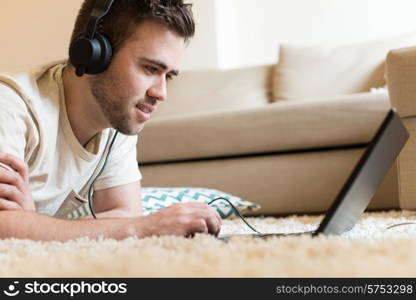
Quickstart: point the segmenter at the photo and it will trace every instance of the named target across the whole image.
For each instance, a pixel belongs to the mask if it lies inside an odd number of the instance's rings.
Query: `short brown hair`
[[[102,25],[97,30],[105,35],[109,40],[115,53],[119,50],[125,41],[130,37],[134,30],[134,26],[145,20],[152,19],[166,25],[169,29],[174,31],[187,41],[193,37],[195,32],[195,25],[191,8],[192,4],[184,4],[182,0],[115,0],[111,7],[109,12],[103,19]],[[84,0],[77,17],[71,39],[71,43],[79,36],[85,32],[93,8],[96,0]]]

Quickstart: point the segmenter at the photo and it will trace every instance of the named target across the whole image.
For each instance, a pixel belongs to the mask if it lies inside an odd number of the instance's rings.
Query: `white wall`
[[[255,0],[217,0],[216,15],[218,36],[217,63],[216,68],[229,68],[275,62],[277,59],[279,43],[309,44],[332,43],[348,43],[391,36],[416,30],[416,20],[415,16],[416,6],[416,0]]]
[[[216,12],[217,0],[192,0],[187,2],[193,3],[193,12],[196,24],[196,32],[194,37],[188,47],[185,54],[183,64],[183,69],[208,69],[216,67],[219,59],[217,50],[218,46],[218,36],[216,24]]]
[[[194,13],[197,25],[197,34],[187,50],[182,69],[203,69],[230,68],[276,62],[278,45],[284,42],[301,44],[322,43],[345,43],[388,36],[416,30],[416,0],[187,0],[194,4]],[[0,0],[0,72],[26,69],[44,62],[67,57],[67,48],[75,17],[82,0]]]
[[[83,0],[0,0],[0,72],[16,72],[27,69],[52,60],[67,58],[67,50],[70,37],[77,13]],[[217,37],[215,23],[216,17],[215,12],[216,0],[196,0],[194,4],[194,13],[197,23],[197,34],[189,46],[183,63],[184,69],[205,68],[216,67],[218,62],[217,51]]]

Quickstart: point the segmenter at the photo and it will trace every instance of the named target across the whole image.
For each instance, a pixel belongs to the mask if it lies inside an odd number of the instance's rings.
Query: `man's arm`
[[[37,240],[44,241],[65,241],[81,237],[87,237],[95,239],[101,236],[105,238],[111,238],[120,240],[133,236],[140,238],[151,236],[171,235],[184,236],[188,237],[196,233],[209,233],[215,235],[219,234],[221,226],[221,219],[217,212],[212,208],[205,204],[199,203],[179,203],[147,216],[131,218],[110,218],[94,220],[68,220],[60,219],[39,214],[34,212],[5,210],[0,211],[0,239],[12,238]]]
[[[35,207],[29,189],[28,168],[27,164],[22,161],[17,157],[12,155],[0,152],[0,210],[19,210],[34,211]],[[137,217],[141,215],[141,187],[140,182],[136,182],[102,190],[95,191],[93,195],[93,204],[97,218]]]
[[[93,206],[97,219],[104,218],[136,217],[141,216],[141,186],[140,182],[135,182],[129,184],[101,190],[95,191],[93,197]]]
[[[0,239],[10,238],[27,239],[46,241],[65,241],[81,237],[88,237],[94,239],[102,236],[106,238],[112,238],[120,240],[132,235],[140,236],[140,231],[135,232],[135,228],[130,226],[131,220],[127,219],[84,220],[64,220],[39,214],[37,213],[20,210],[18,211],[0,211]],[[138,219],[136,223],[141,223]]]
[[[196,233],[208,233],[218,235],[221,225],[221,219],[215,209],[205,204],[199,203],[184,203],[176,204],[145,217],[140,217],[140,186],[138,182],[100,191],[97,200],[98,220],[87,219],[79,220],[64,220],[43,215],[25,210],[25,205],[33,202],[28,189],[28,181],[25,174],[21,169],[27,170],[27,165],[14,156],[0,153],[0,161],[9,166],[13,166],[12,171],[8,168],[0,168],[0,186],[4,185],[0,192],[0,203],[8,204],[0,209],[0,239],[9,238],[18,238],[48,241],[53,240],[64,241],[80,237],[96,238],[102,236],[106,238],[123,239],[130,236],[145,237],[155,235],[172,235],[191,236]],[[120,216],[118,218],[110,218],[111,214]],[[12,204],[18,204],[15,208]],[[116,197],[113,202],[112,196]]]

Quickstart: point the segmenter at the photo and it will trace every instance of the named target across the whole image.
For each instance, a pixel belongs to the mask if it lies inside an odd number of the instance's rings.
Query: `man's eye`
[[[169,81],[173,79],[175,77],[171,74],[167,74],[166,76],[166,80]]]
[[[145,66],[146,70],[152,74],[156,74],[158,71],[158,69],[154,67],[150,66],[146,66],[146,68]]]

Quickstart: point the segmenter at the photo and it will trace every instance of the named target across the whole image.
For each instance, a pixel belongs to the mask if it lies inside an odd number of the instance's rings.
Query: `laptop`
[[[322,234],[325,235],[338,235],[343,233],[352,229],[359,217],[365,210],[382,181],[385,175],[389,170],[409,138],[409,134],[397,113],[396,109],[391,107],[363,154],[337,196],[317,229],[314,231],[295,233],[242,234],[218,235],[219,239],[226,241],[235,236],[251,236],[263,238],[308,234],[314,236]]]

